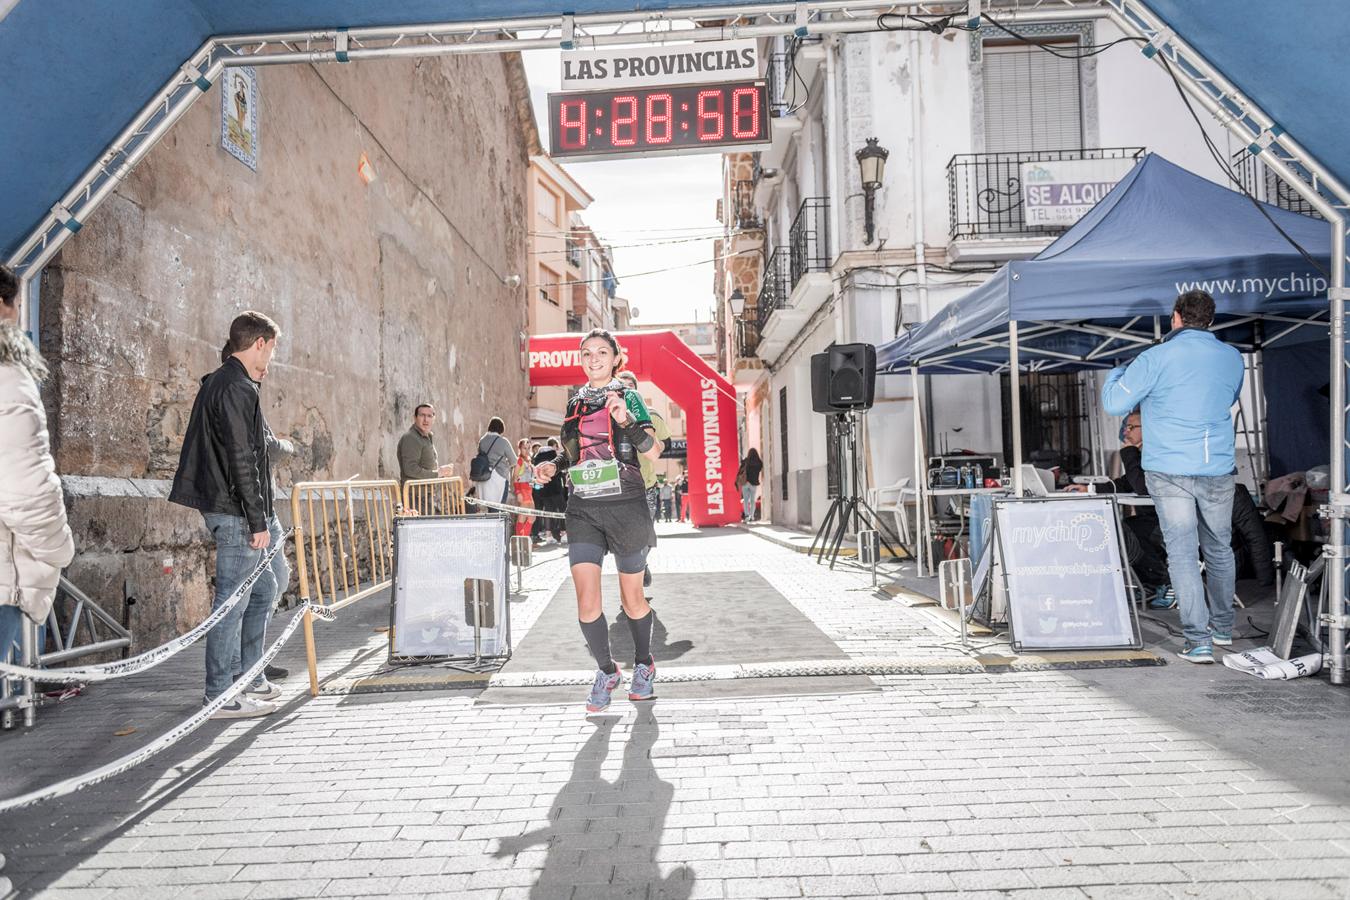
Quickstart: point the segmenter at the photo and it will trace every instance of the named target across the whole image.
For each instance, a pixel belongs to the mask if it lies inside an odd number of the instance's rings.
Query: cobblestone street
[[[284,712],[269,720],[209,725],[162,756],[99,786],[0,820],[4,873],[23,897],[337,897],[341,896],[734,898],[807,896],[1336,898],[1350,896],[1350,792],[1343,764],[1350,695],[1317,679],[1271,684],[1217,666],[1186,665],[860,677],[822,692],[791,678],[701,682],[639,710],[619,699],[610,713],[587,718],[581,707],[586,688],[520,688],[494,700],[491,689],[303,694],[303,644],[296,638],[281,659],[292,670]],[[726,640],[751,649],[795,611],[839,657],[899,657],[921,663],[964,657],[954,628],[932,612],[873,592],[869,574],[842,563],[836,571],[737,528],[699,533],[667,525],[652,560],[654,604],[670,629],[664,647],[691,645],[686,657],[657,661],[672,674]],[[42,711],[35,730],[3,734],[5,797],[90,769],[166,731],[193,711],[200,699],[201,651],[194,648],[158,671]],[[526,597],[512,605],[519,666],[527,644],[580,644],[570,610],[562,551],[551,549],[525,574]],[[374,597],[318,631],[324,679],[352,683],[384,662],[388,607]],[[663,592],[663,583],[733,572],[757,573],[762,583],[740,577],[722,615],[688,625],[678,610],[711,599]],[[1149,648],[1169,658],[1173,644],[1149,632]]]

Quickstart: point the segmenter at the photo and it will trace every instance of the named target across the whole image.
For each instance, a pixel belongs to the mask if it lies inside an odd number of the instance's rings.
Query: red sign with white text
[[[693,525],[700,527],[731,524],[740,521],[741,503],[734,483],[739,464],[736,397],[734,387],[671,331],[619,333],[615,335],[627,358],[626,368],[634,372],[640,382],[652,382],[686,411],[688,450],[687,460],[688,486],[687,502],[691,505]],[[531,336],[529,352],[529,379],[534,386],[569,386],[587,382],[580,365],[580,334]]]

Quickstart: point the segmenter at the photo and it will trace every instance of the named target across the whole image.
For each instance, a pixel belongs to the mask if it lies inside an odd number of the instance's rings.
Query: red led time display
[[[555,158],[683,151],[767,142],[769,129],[766,85],[762,81],[555,93],[549,95],[551,154]]]

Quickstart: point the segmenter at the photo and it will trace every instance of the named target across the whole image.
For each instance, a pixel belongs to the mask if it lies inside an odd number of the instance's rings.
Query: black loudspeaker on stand
[[[848,470],[841,482],[840,496],[834,498],[810,549],[820,563],[828,554],[832,570],[836,562],[845,536],[852,526],[855,533],[870,528],[876,532],[882,544],[895,556],[895,544],[910,552],[893,530],[883,525],[875,512],[860,495],[859,466],[856,435],[857,413],[871,407],[874,400],[876,366],[875,347],[869,344],[835,345],[811,358],[813,410],[838,417],[836,432],[838,458],[847,463]]]
[[[811,375],[813,408],[815,412],[827,414],[871,409],[874,399],[876,368],[876,354],[874,345],[860,343],[831,346],[828,350],[811,356]]]

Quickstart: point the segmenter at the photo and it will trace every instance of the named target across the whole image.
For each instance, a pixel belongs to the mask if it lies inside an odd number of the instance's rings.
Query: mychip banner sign
[[[1025,223],[1029,226],[1066,226],[1074,224],[1108,193],[1136,164],[1134,157],[1107,159],[1080,159],[1021,163],[1020,169]]]
[[[1087,496],[1059,499],[1031,500],[997,500],[994,517],[999,559],[1006,584],[1013,649],[1017,650],[1134,649],[1141,645],[1125,582],[1125,569],[1114,497]]]

